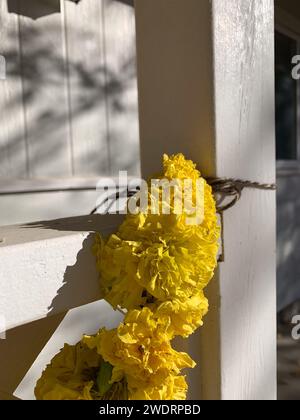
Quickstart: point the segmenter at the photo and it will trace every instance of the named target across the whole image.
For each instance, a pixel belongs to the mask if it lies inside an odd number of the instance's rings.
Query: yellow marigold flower
[[[171,156],[164,155],[162,172],[157,177],[159,182],[146,198],[146,209],[135,215],[128,214],[118,231],[105,240],[97,234],[94,249],[101,278],[101,286],[105,299],[115,308],[122,307],[128,310],[123,323],[116,329],[108,331],[102,328],[95,336],[86,336],[75,346],[66,345],[45,370],[37,384],[35,392],[38,399],[75,399],[79,400],[108,399],[155,399],[160,400],[185,399],[187,390],[186,378],[180,374],[182,369],[195,367],[193,360],[185,353],[174,351],[169,340],[178,335],[187,337],[203,324],[202,320],[208,309],[208,302],[204,295],[203,290],[212,278],[217,262],[219,232],[215,202],[211,188],[201,176],[194,163],[186,159],[182,154]],[[167,194],[160,194],[166,185],[169,189],[170,201]],[[188,190],[189,194],[183,198],[182,192]],[[203,201],[199,200],[200,190],[202,194]],[[189,208],[182,205],[188,203]],[[167,209],[170,214],[164,214]]]
[[[102,395],[99,391],[97,383],[99,370],[104,362],[101,356],[95,350],[89,349],[84,343],[80,342],[73,346],[66,344],[62,350],[55,356],[42,374],[36,385],[35,394],[37,400],[90,400],[113,399],[127,399],[127,388],[126,383],[122,380],[107,387],[107,392]]]
[[[183,154],[179,154],[175,155],[169,157],[166,153],[163,157],[163,176],[169,179],[173,179],[175,178],[184,180],[185,179],[189,179],[196,180],[201,176],[200,172],[196,168],[196,164],[192,161],[185,158]]]
[[[119,306],[129,309],[142,305],[147,301],[143,295],[144,287],[136,282],[136,272],[139,259],[136,254],[139,244],[132,242],[123,241],[116,235],[111,235],[105,244],[100,235],[97,235],[94,249],[97,259],[97,265],[98,269],[101,274],[101,283],[100,281],[101,290],[106,300],[115,308]]]
[[[216,262],[215,257],[208,254],[196,241],[183,243],[179,240],[178,242],[169,243],[155,243],[139,254],[139,260],[136,272],[136,281],[151,295],[161,302],[170,299],[186,299],[206,287],[213,275]]]
[[[112,377],[112,381],[117,381],[121,377],[125,376],[127,381],[130,395],[136,395],[147,387],[159,389],[165,381],[171,375],[175,376],[179,375],[181,370],[188,367],[192,368],[196,365],[191,358],[185,353],[175,351],[171,346],[168,333],[168,319],[158,320],[150,309],[146,307],[141,310],[133,310],[128,313],[125,318],[124,323],[121,323],[117,329],[108,331],[104,329],[100,330],[96,336],[90,337],[87,336],[83,339],[89,348],[96,349],[101,356],[114,367]]]
[[[101,273],[101,285],[105,299],[114,307],[120,306],[129,310],[147,304],[147,297],[152,296],[161,302],[171,299],[186,299],[206,287],[213,275],[216,264],[217,242],[205,243],[199,239],[180,238],[168,241],[163,241],[151,243],[137,242],[121,240],[118,236],[112,235],[104,246],[97,249],[98,261],[98,266]]]
[[[160,386],[153,387],[152,385],[136,389],[130,396],[129,400],[185,400],[187,392],[187,384],[184,376],[179,376],[169,375],[162,383]]]
[[[155,312],[155,316],[163,322],[168,323],[167,333],[171,339],[177,336],[187,337],[194,333],[196,329],[203,325],[203,317],[208,313],[208,301],[202,290],[195,295],[183,300],[178,299],[170,300],[164,302],[151,305],[152,310]]]
[[[211,187],[203,179],[204,185],[204,218],[201,224],[186,224],[186,213],[180,214],[170,213],[172,214],[151,214],[151,212],[146,213],[131,214],[127,214],[125,219],[119,228],[117,234],[122,240],[149,243],[159,241],[162,239],[167,241],[178,240],[185,241],[200,240],[209,244],[217,244],[220,232],[216,212],[216,206]]]
[[[187,224],[187,213],[176,215],[173,208],[170,215],[161,214],[141,213],[134,215],[127,215],[118,232],[104,241],[98,237],[94,248],[97,256],[97,263],[101,278],[101,286],[105,299],[114,307],[120,306],[129,310],[143,306],[156,301],[162,302],[177,299],[183,300],[195,295],[206,287],[213,275],[217,262],[219,231],[214,197],[210,186],[204,181],[204,219],[202,223],[193,225]],[[190,179],[194,182],[199,179],[200,173],[195,167],[194,163],[185,159],[183,155],[179,154],[172,157],[164,156],[164,168],[160,178],[179,179],[181,183],[186,179]]]

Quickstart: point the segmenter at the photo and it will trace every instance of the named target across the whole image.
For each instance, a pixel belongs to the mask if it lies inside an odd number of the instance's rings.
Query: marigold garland
[[[176,336],[187,337],[203,324],[203,318],[208,310],[208,303],[203,291],[213,276],[217,261],[219,233],[215,201],[210,187],[204,179],[204,219],[202,223],[192,225],[187,223],[188,213],[176,214],[175,200],[171,200],[170,214],[153,214],[149,211],[127,216],[116,233],[107,238],[97,235],[94,249],[101,280],[101,286],[104,297],[113,307],[128,310],[123,323],[117,328],[109,331],[102,329],[94,336],[84,336],[76,346],[65,346],[59,354],[55,356],[38,381],[35,392],[37,399],[148,399],[166,400],[186,398],[187,386],[185,379],[180,372],[186,367],[192,368],[196,365],[187,354],[175,351],[171,345],[171,340]],[[158,178],[171,180],[176,179],[181,184],[187,179],[192,180],[191,202],[195,205],[196,181],[202,178],[194,163],[186,159],[181,153],[170,157],[163,155],[163,171]],[[160,210],[164,204],[160,197],[158,205]]]

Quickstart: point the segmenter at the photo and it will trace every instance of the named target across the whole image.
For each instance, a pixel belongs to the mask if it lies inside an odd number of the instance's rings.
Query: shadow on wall
[[[55,167],[55,158],[59,161],[64,145],[73,142],[72,135],[76,132],[76,122],[80,121],[81,128],[84,121],[84,134],[90,136],[96,145],[94,149],[82,147],[83,151],[77,148],[72,160],[79,159],[79,167],[85,170],[73,173],[79,176],[84,175],[97,176],[100,172],[109,173],[112,159],[117,167],[120,161],[123,169],[134,173],[138,160],[138,153],[133,152],[124,140],[124,128],[115,124],[114,119],[137,120],[137,101],[128,99],[136,85],[136,61],[134,44],[128,50],[128,54],[123,53],[115,59],[113,55],[113,64],[107,63],[107,58],[98,56],[98,49],[94,45],[99,34],[86,27],[76,32],[72,23],[71,28],[76,39],[67,41],[73,43],[67,45],[67,58],[62,56],[61,46],[64,38],[60,18],[55,25],[52,20],[48,21],[44,31],[43,24],[21,22],[20,46],[16,41],[16,33],[11,31],[5,44],[10,46],[3,52],[7,65],[7,79],[14,86],[19,86],[22,78],[22,89],[11,89],[11,93],[5,101],[5,109],[8,116],[19,112],[22,106],[26,117],[25,132],[19,132],[15,126],[10,130],[8,142],[0,145],[0,166],[8,154],[13,161],[23,161],[24,147],[24,135],[27,146],[27,176],[37,176],[35,170],[31,173],[30,168],[31,162],[38,173],[51,159]],[[33,5],[30,9],[27,2],[7,0],[9,11],[18,10],[18,14],[22,14],[22,9],[14,9],[21,4],[26,4],[26,10],[35,10],[31,17],[36,19],[48,13],[55,13],[60,10],[59,1],[29,0]],[[72,51],[79,48],[96,48],[92,60],[79,59],[79,55],[73,56]],[[14,177],[24,177],[24,169],[15,164]],[[92,110],[94,115],[92,134],[89,133],[91,114]],[[109,107],[109,115],[106,111],[106,122],[100,119],[105,113],[100,110]],[[62,168],[60,173],[54,176],[70,176]],[[111,55],[115,53],[110,51],[108,45],[106,53]],[[115,2],[109,1],[105,6],[106,8]],[[83,38],[82,44],[78,45],[77,40]],[[132,135],[129,126],[128,139]],[[121,35],[117,33],[115,43]],[[35,2],[41,6],[35,8]],[[94,127],[98,117],[97,128]],[[62,97],[66,98],[63,104]],[[102,136],[102,141],[97,140]],[[67,135],[71,137],[69,142]]]

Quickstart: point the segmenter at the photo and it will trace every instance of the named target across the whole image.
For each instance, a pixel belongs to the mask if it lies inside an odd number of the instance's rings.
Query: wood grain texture
[[[27,176],[28,167],[25,131],[24,110],[22,105],[23,91],[21,73],[15,70],[20,69],[20,56],[19,27],[18,16],[7,13],[7,5],[5,1],[0,1],[0,54],[5,58],[6,64],[6,76],[5,80],[0,79],[0,173],[0,177],[7,176],[8,173],[11,177],[23,177]]]
[[[221,327],[221,361],[222,399],[276,399],[276,225],[275,208],[276,196],[273,192],[247,191],[242,200],[234,209],[225,215],[225,233],[226,263],[220,267],[220,290],[222,302],[220,311]],[[274,91],[274,6],[272,0],[255,0],[250,2],[231,0],[227,1],[215,0],[213,4],[215,65],[217,175],[228,177],[241,177],[261,182],[274,183],[276,179],[275,170]]]
[[[183,152],[198,163],[204,174],[251,179],[255,181],[274,183],[275,179],[274,88],[273,2],[269,0],[254,0],[250,2],[239,0],[188,1],[172,0],[158,1],[137,0],[136,5],[142,173],[148,175],[158,170],[162,153]],[[276,317],[275,192],[250,191],[246,193],[236,207],[225,214],[224,235],[226,256],[207,292],[210,299],[210,313],[205,319],[205,327],[190,340],[190,351],[200,366],[189,375],[191,399],[204,399],[266,400],[276,398]]]

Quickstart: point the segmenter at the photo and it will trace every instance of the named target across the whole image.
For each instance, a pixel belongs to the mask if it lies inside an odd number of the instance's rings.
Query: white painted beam
[[[198,163],[205,175],[242,178],[263,182],[275,182],[274,87],[274,5],[272,0],[186,0],[139,0],[135,2],[136,10],[139,95],[142,168],[143,176],[156,172],[160,166],[162,153],[182,152]],[[276,398],[276,313],[275,192],[246,191],[239,203],[224,215],[225,259],[207,292],[210,300],[210,312],[205,321],[205,327],[190,340],[190,351],[199,364],[190,378],[190,397],[197,399],[271,400]]]
[[[48,221],[22,226],[0,227],[0,307],[1,327],[5,327],[7,330],[29,322],[95,301],[101,298],[99,291],[99,283],[95,260],[91,250],[94,237],[93,232],[98,231],[107,234],[115,230],[122,218],[116,215],[98,215],[53,221]]]

